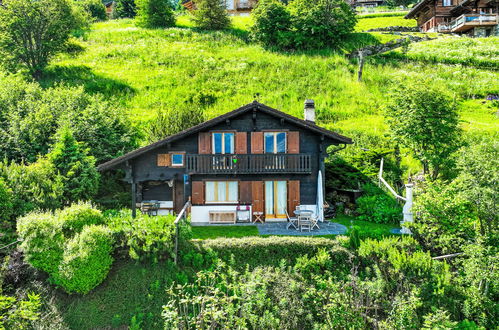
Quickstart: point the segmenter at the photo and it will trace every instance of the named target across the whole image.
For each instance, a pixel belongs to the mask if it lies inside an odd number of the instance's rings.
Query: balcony
[[[454,20],[450,22],[449,26],[450,32],[463,32],[470,29],[475,27],[488,26],[498,25],[498,14],[465,14],[460,16]]]
[[[189,173],[194,174],[276,174],[280,173],[293,174],[311,174],[311,154],[228,154],[224,155],[202,154],[188,154],[186,157],[186,168]]]

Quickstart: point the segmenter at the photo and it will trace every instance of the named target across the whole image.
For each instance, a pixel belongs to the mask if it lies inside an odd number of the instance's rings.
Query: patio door
[[[265,181],[265,214],[266,218],[285,218],[287,214],[285,214],[287,206],[287,181]]]

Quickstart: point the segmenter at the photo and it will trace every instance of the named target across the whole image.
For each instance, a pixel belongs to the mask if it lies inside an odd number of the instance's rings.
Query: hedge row
[[[211,250],[220,258],[226,261],[230,261],[233,257],[235,266],[241,265],[245,267],[247,263],[251,267],[267,265],[272,266],[278,266],[284,259],[288,265],[295,265],[296,259],[304,255],[314,256],[320,249],[333,250],[333,249],[342,250],[344,245],[348,242],[348,238],[339,238],[335,239],[306,237],[291,237],[273,236],[264,238],[256,237],[234,238],[221,238],[208,240],[198,241],[194,243],[197,248],[203,252],[207,250]]]

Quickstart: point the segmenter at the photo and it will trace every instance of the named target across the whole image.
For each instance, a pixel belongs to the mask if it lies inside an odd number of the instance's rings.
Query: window
[[[184,166],[184,154],[182,153],[172,153],[171,156],[171,166],[177,167],[181,167]]]
[[[234,133],[232,132],[219,132],[215,133],[212,133],[212,143],[213,147],[212,149],[214,154],[233,154],[234,152]]]
[[[206,203],[238,203],[238,181],[207,181],[205,184],[205,199]]]
[[[265,153],[285,153],[286,151],[286,133],[284,132],[266,132],[265,134],[264,132],[264,137]]]
[[[445,6],[452,6],[452,0],[441,0],[443,1],[442,5]]]

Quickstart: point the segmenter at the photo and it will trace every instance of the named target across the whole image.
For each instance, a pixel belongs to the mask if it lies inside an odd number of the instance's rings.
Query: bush
[[[363,185],[364,195],[356,200],[357,207],[357,211],[359,214],[359,219],[379,223],[396,223],[402,219],[402,209],[395,199],[393,197],[389,196],[377,187],[371,184]]]
[[[82,4],[84,8],[94,20],[105,20],[107,19],[106,8],[102,2],[101,0],[85,0]]]
[[[225,2],[221,2],[218,0],[196,0],[196,10],[193,11],[193,20],[196,26],[203,29],[214,30],[220,30],[229,27],[230,23],[231,22],[225,7]]]
[[[280,264],[281,260],[285,260],[289,264],[294,264],[297,258],[305,254],[312,255],[318,252],[320,248],[333,249],[341,248],[338,242],[335,240],[324,238],[302,237],[286,237],[275,236],[264,238],[253,237],[237,238],[221,238],[196,242],[198,248],[202,250],[206,249],[214,251],[222,260],[229,261],[233,257],[237,265],[243,267],[247,264],[251,267],[263,265],[272,265],[276,266]],[[340,257],[341,260],[334,260],[340,264],[344,260]]]
[[[64,250],[63,258],[56,279],[56,283],[60,285],[69,293],[87,293],[98,285],[106,278],[113,261],[111,254],[113,250],[113,241],[111,232],[107,227],[93,225],[84,227],[83,230],[68,242]]]
[[[339,0],[292,0],[287,7],[274,0],[260,2],[253,14],[255,24],[253,34],[254,38],[266,47],[271,47],[301,49],[319,49],[327,47],[337,47],[345,36],[353,31],[356,21],[355,13],[345,1]]]
[[[137,0],[137,16],[136,18],[138,26],[146,28],[159,28],[170,27],[175,25],[175,18],[169,4],[168,0]]]
[[[104,223],[104,218],[101,212],[95,208],[89,203],[77,203],[79,204],[74,204],[62,210],[58,214],[58,216],[62,226],[63,232],[66,238],[69,238],[82,231],[85,226],[94,225],[100,225]]]
[[[58,268],[63,256],[64,242],[64,237],[60,223],[56,217],[51,213],[41,213],[33,212],[19,219],[17,223],[17,230],[19,237],[22,241],[20,248],[24,253],[26,261],[36,268],[44,271],[52,275],[58,273]]]
[[[13,213],[13,196],[12,191],[6,184],[3,178],[0,175],[0,224],[4,221],[9,221]]]
[[[136,7],[135,0],[116,0],[115,14],[117,18],[133,18],[136,16],[136,12],[137,8]]]

